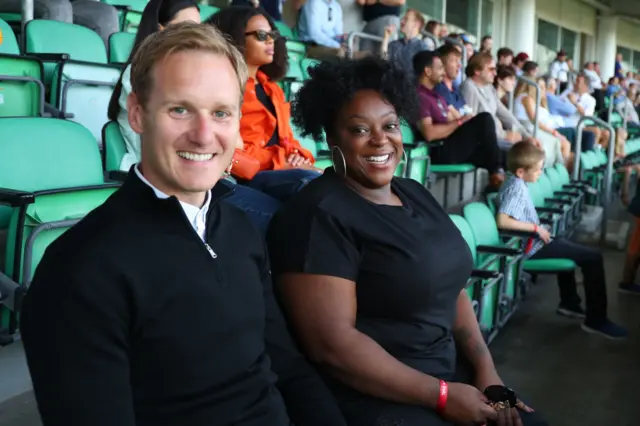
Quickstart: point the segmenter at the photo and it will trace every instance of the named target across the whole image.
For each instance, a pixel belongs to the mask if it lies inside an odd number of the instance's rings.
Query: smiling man
[[[142,136],[142,159],[116,194],[51,245],[39,266],[23,305],[22,334],[37,401],[44,426],[197,426],[232,425],[244,426],[345,425],[344,420],[323,383],[295,348],[273,294],[268,259],[260,234],[241,211],[221,200],[233,190],[217,184],[232,158],[239,129],[240,104],[248,70],[240,54],[211,26],[183,22],[150,36],[142,45],[132,62],[132,93],[127,101],[131,127]]]

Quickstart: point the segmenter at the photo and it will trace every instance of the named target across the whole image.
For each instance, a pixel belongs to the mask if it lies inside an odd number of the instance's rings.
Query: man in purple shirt
[[[449,164],[470,163],[478,167],[486,169],[490,174],[490,185],[491,189],[497,190],[504,180],[504,173],[500,164],[500,156],[494,122],[492,117],[487,113],[463,116],[440,95],[434,89],[443,80],[445,72],[443,62],[435,52],[425,51],[415,55],[413,61],[415,74],[418,80],[418,92],[420,103],[420,120],[418,127],[423,137],[428,141],[443,140],[442,146],[432,149],[430,153],[434,164]]]

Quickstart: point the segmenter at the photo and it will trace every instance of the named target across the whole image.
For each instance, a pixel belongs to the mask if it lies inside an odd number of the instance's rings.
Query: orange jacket
[[[255,79],[249,78],[247,82],[244,95],[244,99],[241,111],[242,115],[240,122],[240,133],[244,143],[244,151],[259,161],[261,165],[260,170],[277,170],[285,168],[287,164],[286,159],[291,153],[296,153],[314,162],[312,153],[301,147],[300,143],[295,139],[289,122],[290,118],[290,104],[286,102],[283,90],[263,73],[258,70],[257,79],[274,105],[277,117],[274,117],[260,101],[257,97],[255,90]],[[266,146],[277,124],[279,141],[277,145]]]

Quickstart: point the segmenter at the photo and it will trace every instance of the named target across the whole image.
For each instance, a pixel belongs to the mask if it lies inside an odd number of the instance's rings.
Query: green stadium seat
[[[494,296],[493,302],[496,309],[496,320],[501,328],[515,311],[522,296],[524,283],[521,282],[521,270],[523,257],[522,242],[519,238],[501,237],[497,227],[494,215],[485,203],[475,202],[466,205],[463,209],[463,214],[472,232],[477,248],[477,266],[483,269],[493,269],[499,271],[504,277],[500,287]]]
[[[142,13],[148,1],[146,0],[102,0],[103,2],[117,8],[120,19],[120,30],[124,32],[136,33],[142,17]]]
[[[580,222],[585,199],[585,193],[582,189],[569,188],[565,187],[565,183],[564,178],[557,167],[550,167],[544,170],[551,184],[551,188],[555,197],[571,200],[572,201],[571,212],[571,221],[575,226]]]
[[[115,121],[110,121],[102,128],[103,154],[103,167],[106,172],[116,172],[120,171],[120,165],[124,156],[127,152],[126,144],[120,130],[119,124]]]
[[[320,61],[316,59],[310,58],[303,58],[300,62],[301,67],[303,75],[303,79],[306,80],[310,78],[309,72],[309,68],[315,67],[316,65],[320,63]]]
[[[210,5],[199,5],[200,13],[200,17],[203,22],[211,16],[220,10],[218,7]]]
[[[295,40],[296,38],[292,29],[285,23],[280,21],[276,21],[275,23],[276,27],[279,32],[285,39],[290,40]]]
[[[58,236],[94,208],[104,202],[116,189],[116,183],[105,183],[102,171],[100,153],[90,132],[81,125],[69,121],[50,118],[0,118],[0,132],[3,136],[0,146],[0,201],[4,206],[0,211],[0,228],[8,228],[7,237],[4,273],[0,282],[0,294],[10,281],[20,286],[28,286],[38,263],[47,246]],[[2,326],[15,327],[15,320],[4,310]],[[10,308],[16,314],[20,307],[16,301]]]
[[[496,305],[496,301],[501,287],[503,276],[499,271],[479,268],[477,262],[478,255],[476,242],[472,231],[466,219],[458,215],[449,215],[465,240],[471,252],[475,267],[467,283],[466,290],[473,304],[481,331],[486,341],[490,343],[498,333],[499,329]]]
[[[113,33],[109,38],[109,63],[114,64],[123,64],[127,63],[129,57],[135,41],[135,34],[124,32],[119,32],[117,33]]]
[[[310,151],[313,155],[316,160],[315,163],[315,167],[323,170],[333,165],[330,155],[329,151],[318,151],[318,144],[310,137],[303,137],[300,132],[295,125],[291,121],[291,126],[294,136],[300,143],[302,147]]]
[[[107,52],[103,41],[98,34],[87,28],[77,25],[54,21],[34,20],[27,24],[26,29],[27,51],[37,55],[65,52],[69,57],[60,58],[53,63],[45,64],[45,74],[50,68],[50,103],[60,110],[61,117],[71,119],[87,127],[93,134],[96,140],[101,144],[101,128],[107,120],[107,110],[113,88],[119,79],[121,70],[119,66],[107,64]]]
[[[19,46],[13,30],[6,21],[0,19],[0,32],[2,39],[0,43],[0,117],[44,116],[45,88],[42,82],[43,70],[42,62],[37,58],[26,56],[20,56]]]

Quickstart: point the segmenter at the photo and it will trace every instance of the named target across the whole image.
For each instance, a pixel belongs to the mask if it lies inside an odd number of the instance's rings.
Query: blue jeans
[[[296,193],[312,180],[322,175],[316,171],[301,169],[291,169],[289,170],[284,170],[262,171],[257,174],[249,181],[244,183],[249,187],[262,192],[282,202],[288,201],[290,197]]]
[[[235,184],[227,180],[222,180],[219,182],[234,189],[234,192],[223,200],[237,207],[246,213],[252,222],[260,231],[264,237],[266,234],[269,223],[274,214],[277,212],[281,205],[280,201],[264,193],[252,188],[246,186]]]
[[[594,133],[588,130],[584,130],[582,136],[581,151],[583,152],[593,150],[596,142]],[[577,133],[575,128],[571,127],[564,127],[556,129],[559,133],[566,137],[571,144],[572,151],[575,152],[575,148]]]

